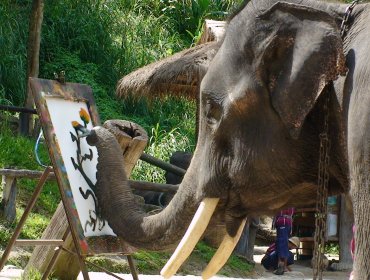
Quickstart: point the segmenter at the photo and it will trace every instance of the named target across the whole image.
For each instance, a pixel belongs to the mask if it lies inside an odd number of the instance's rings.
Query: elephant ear
[[[339,74],[344,75],[346,70],[341,37],[334,18],[327,13],[312,8],[284,2],[278,2],[257,18],[261,30],[268,30],[268,34],[258,47],[260,58],[262,78],[269,90],[273,106],[280,116],[293,138],[297,139],[305,118],[314,105],[322,90],[328,82],[337,79]]]

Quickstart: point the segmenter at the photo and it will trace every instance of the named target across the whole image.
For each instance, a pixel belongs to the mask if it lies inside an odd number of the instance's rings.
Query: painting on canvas
[[[118,246],[126,252],[132,250],[125,242],[116,237],[113,231],[105,220],[100,217],[98,202],[94,193],[96,182],[96,170],[98,155],[96,148],[87,144],[86,139],[80,136],[79,126],[91,130],[94,126],[101,125],[90,86],[71,83],[62,84],[56,81],[30,78],[30,87],[32,91],[47,146],[64,204],[72,229],[79,240],[83,253],[87,254],[105,252],[115,252]]]

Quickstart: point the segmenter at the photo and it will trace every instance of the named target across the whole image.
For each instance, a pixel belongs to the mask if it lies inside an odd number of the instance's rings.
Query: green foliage
[[[24,251],[19,251],[19,252],[15,254],[10,256],[6,264],[16,266],[17,268],[21,268],[26,266],[28,262],[31,254]],[[28,278],[33,280],[42,278],[37,278],[31,277],[33,278]]]
[[[229,259],[226,264],[229,268],[234,269],[238,269],[238,270],[246,272],[251,271],[252,267],[253,266],[244,260],[234,255],[232,255]],[[215,249],[208,246],[203,242],[199,242],[196,246],[196,248],[193,253],[193,254],[197,254],[201,256],[201,258],[205,260],[207,264],[211,260],[214,255],[216,251]]]
[[[28,138],[13,135],[11,131],[7,127],[3,127],[0,132],[0,166],[5,167],[14,167],[28,169],[37,169],[38,167],[35,156],[33,152],[35,143],[35,141]],[[48,158],[46,150],[41,151],[41,157],[45,159]]]
[[[109,258],[102,256],[93,256],[95,257],[91,257],[87,258],[88,262],[87,265],[87,269],[90,271],[102,271],[104,270],[100,270],[95,266],[99,266],[113,273],[130,273],[130,269],[127,263],[123,262],[121,258],[118,259],[114,258]],[[90,263],[94,264],[95,265],[91,265]]]
[[[182,151],[190,151],[191,147],[188,138],[181,134],[177,128],[168,132],[161,130],[158,123],[154,129],[153,127],[148,147],[146,148],[146,152],[151,155],[168,162],[170,157],[172,153],[179,150]],[[144,180],[149,181],[160,182],[164,183],[165,181],[164,174],[165,176],[165,171],[142,161],[139,161],[132,173],[132,177],[138,180]]]
[[[120,51],[118,55],[118,63],[117,67],[120,74],[126,74],[141,66],[148,64],[159,59],[172,54],[182,49],[186,46],[173,26],[171,20],[160,14],[156,14],[156,11],[149,8],[151,6],[155,6],[155,1],[151,2],[145,1],[137,1],[131,10],[123,10],[117,21],[117,32],[115,32],[115,41],[120,47]]]
[[[32,270],[28,272],[27,275],[23,274],[21,280],[40,280],[42,279],[42,275],[39,271],[35,269],[30,269]]]
[[[4,0],[0,4],[0,85],[0,100],[1,104],[6,104],[11,103],[18,104],[22,103],[25,97],[26,79],[25,81],[26,71],[26,41],[28,30],[27,26],[28,24],[28,15],[30,11],[28,7],[13,3],[16,1]]]
[[[159,252],[137,251],[133,256],[137,265],[139,272],[144,274],[151,273],[158,273],[163,267],[166,263],[170,256],[170,254],[166,252]],[[180,270],[179,273],[183,273],[187,274],[191,272],[187,266],[188,264],[191,268],[193,262],[201,261],[208,264],[214,255],[216,250],[210,247],[203,242],[198,242],[194,250],[188,260]],[[247,273],[252,270],[252,266],[244,260],[236,256],[232,255],[228,261],[225,266],[225,268],[220,273],[225,275],[229,273],[233,270],[237,270],[242,273]]]
[[[143,274],[156,273],[158,273],[160,270],[166,263],[170,256],[170,254],[169,253],[161,252],[138,251],[133,254],[138,271]]]
[[[0,245],[2,246],[6,246],[8,242],[9,238],[10,239],[13,232],[10,227],[8,227],[6,222],[5,221],[1,221],[0,228]]]
[[[36,161],[34,153],[35,140],[23,137],[13,135],[7,127],[2,127],[0,131],[0,168],[12,168],[36,170],[41,169]],[[44,186],[37,203],[27,222],[22,232],[21,237],[26,238],[40,238],[43,231],[47,225],[60,200],[59,192],[55,182],[47,182]],[[37,181],[33,180],[22,179],[17,181],[18,192],[17,197],[17,218],[19,219],[25,206],[33,192]],[[4,246],[7,243],[14,228],[15,224],[11,225],[4,223],[4,229],[0,230],[0,245]],[[48,163],[49,161],[47,152],[44,146],[40,146],[40,157],[44,163]]]
[[[329,243],[325,245],[325,252],[326,254],[339,255],[339,244],[335,243]]]
[[[32,268],[30,269],[29,269],[27,274],[22,274],[21,280],[41,280],[42,278],[42,274],[36,269]],[[51,280],[55,280],[60,279],[52,276],[54,275],[51,275],[46,279]]]
[[[161,4],[163,5],[162,12],[173,21],[180,34],[187,34],[189,39],[193,42],[197,41],[201,34],[201,30],[204,19],[208,18],[220,20],[224,20],[229,14],[229,10],[243,1],[237,0],[166,0],[161,0]]]
[[[21,238],[28,239],[37,239],[41,237],[42,233],[48,224],[49,223],[49,219],[43,215],[37,213],[33,213],[31,212],[26,222],[20,235]],[[21,208],[17,208],[17,220],[18,222],[20,218],[23,213],[23,209]]]
[[[46,216],[42,214],[31,212],[26,222],[21,231],[20,236],[21,239],[36,239],[40,238],[43,232],[47,226],[50,220],[50,214]],[[15,227],[23,214],[24,210],[23,205],[18,205],[16,211],[17,216],[16,221],[12,225],[2,220],[2,225],[0,225],[0,246],[5,247],[14,231]]]
[[[129,119],[141,125],[149,133],[149,142],[145,151],[151,155],[168,162],[170,155],[175,151],[193,151],[195,146],[195,102],[191,102],[183,98],[165,97],[163,100],[155,99],[148,103],[143,100],[135,102],[128,100],[124,102],[124,118]],[[145,162],[139,161],[133,171],[132,175],[133,179],[160,182],[164,182],[164,171]]]
[[[94,87],[94,91],[105,92],[101,95],[112,97],[117,80],[124,75],[144,65],[174,53],[189,45],[200,33],[202,21],[207,17],[217,19],[224,19],[230,8],[242,0],[132,0],[94,1],[86,0],[77,1],[72,0],[54,1],[45,3],[40,54],[40,78],[53,78],[53,72],[66,71],[68,81],[75,82],[85,80]],[[5,0],[0,3],[0,74],[0,101],[17,105],[22,105],[25,99],[26,87],[26,57],[29,16],[31,7],[31,1],[17,1]],[[93,70],[91,75],[87,77],[85,71]],[[81,72],[76,70],[76,66],[82,66]],[[108,99],[108,107],[112,102]]]
[[[60,200],[60,196],[58,187],[56,182],[46,182],[43,187],[40,195],[38,199],[33,212],[37,212],[47,217],[45,218],[51,218],[51,214],[55,212]],[[37,182],[37,180],[31,179],[21,179],[17,181],[17,185],[21,187],[18,196],[21,201],[26,201],[30,197],[34,190]]]

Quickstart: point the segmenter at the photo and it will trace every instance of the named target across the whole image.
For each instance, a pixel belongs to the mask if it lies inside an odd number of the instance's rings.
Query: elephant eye
[[[206,120],[209,125],[214,125],[218,123],[221,118],[222,114],[222,108],[220,104],[212,99],[208,98],[205,101],[205,114]]]

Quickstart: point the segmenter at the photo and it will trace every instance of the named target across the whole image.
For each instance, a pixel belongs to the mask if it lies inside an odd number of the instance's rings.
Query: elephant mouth
[[[200,204],[186,232],[170,259],[160,272],[163,277],[167,279],[173,276],[189,256],[194,249],[195,246],[202,236],[208,225],[220,199],[218,198],[205,198]],[[207,279],[213,276],[221,269],[228,259],[233,251],[239,240],[246,222],[246,219],[244,219],[234,237],[229,236],[227,232],[217,251],[201,275],[203,279]]]

